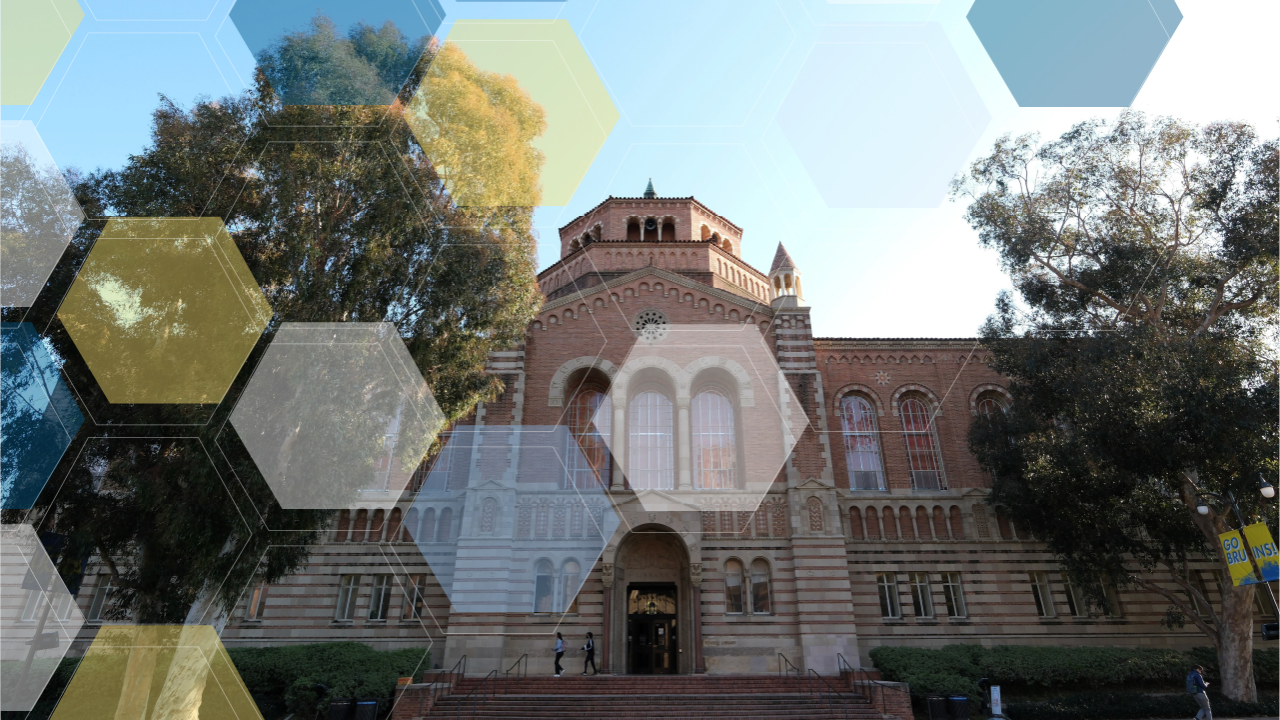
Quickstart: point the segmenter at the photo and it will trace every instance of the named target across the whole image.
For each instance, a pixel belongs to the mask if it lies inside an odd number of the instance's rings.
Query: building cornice
[[[648,275],[652,275],[690,290],[696,290],[709,296],[732,303],[762,317],[772,318],[774,313],[771,307],[750,297],[746,297],[722,290],[664,269],[652,266],[648,266],[609,281],[545,303],[539,311],[540,315],[557,309],[575,302],[580,302],[595,295],[626,285]]]

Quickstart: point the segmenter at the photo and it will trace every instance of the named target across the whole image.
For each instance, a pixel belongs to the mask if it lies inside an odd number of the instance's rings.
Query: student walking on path
[[[556,640],[554,648],[555,656],[555,677],[559,677],[562,675],[563,671],[560,661],[565,651],[565,644],[561,632],[556,632]]]
[[[586,669],[588,664],[591,666],[593,675],[599,674],[596,666],[594,657],[595,649],[593,637],[593,633],[589,632],[586,634],[587,640],[583,648],[586,652],[584,667],[583,676],[587,675]]]
[[[1204,669],[1200,666],[1195,666],[1186,678],[1186,689],[1201,708],[1192,720],[1214,720],[1207,695],[1207,685],[1202,674]]]

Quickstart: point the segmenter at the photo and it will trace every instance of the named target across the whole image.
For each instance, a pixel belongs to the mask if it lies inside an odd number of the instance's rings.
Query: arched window
[[[566,612],[578,612],[577,598],[581,577],[580,565],[575,559],[565,560],[561,570],[561,600],[558,607],[567,608]]]
[[[436,512],[435,508],[427,508],[423,514],[420,531],[418,535],[418,541],[422,543],[435,541],[436,521]]]
[[[705,224],[701,226],[700,235],[700,239],[704,241],[711,239],[712,234],[710,228]]]
[[[877,513],[874,508],[867,508],[866,517],[868,539],[875,540],[881,539],[880,525]]]
[[[846,395],[841,400],[841,418],[850,490],[886,490],[880,452],[875,409],[867,399],[856,395]]]
[[[731,614],[740,614],[744,612],[743,599],[743,567],[741,562],[735,559],[730,559],[725,564],[725,591],[726,613]]]
[[[989,420],[994,418],[998,415],[1007,413],[1008,408],[1003,398],[998,393],[992,392],[987,392],[980,396],[977,402],[977,408],[978,416]]]
[[[401,509],[397,507],[392,509],[389,515],[386,537],[386,542],[396,542],[400,541],[399,534],[401,527],[402,514]]]
[[[691,404],[692,456],[695,487],[702,489],[733,489],[737,487],[736,470],[737,450],[735,412],[733,404],[719,388],[711,388],[698,392]]]
[[[629,423],[628,480],[632,489],[674,489],[674,456],[672,402],[666,395],[656,390],[648,390],[636,394],[631,401]]]
[[[660,240],[666,242],[675,241],[675,224],[669,220],[662,223]]]
[[[940,505],[933,508],[933,520],[935,539],[940,540],[944,540],[949,538],[946,520],[944,510]]]
[[[862,520],[862,514],[859,508],[855,506],[850,508],[849,512],[849,516],[851,539],[860,540],[864,539],[864,532]]]
[[[417,508],[410,508],[406,514],[401,540],[404,542],[413,542],[418,539],[414,536],[418,529],[419,513]]]
[[[946,488],[936,434],[931,414],[925,404],[919,398],[909,397],[902,401],[900,409],[913,489],[922,490],[937,490]]]
[[[436,542],[447,542],[451,540],[451,529],[453,512],[452,508],[445,507],[440,513],[436,531]]]
[[[771,613],[770,576],[768,563],[762,559],[757,559],[752,562],[751,569],[751,598],[752,612],[756,614],[767,614]]]
[[[885,540],[894,540],[898,539],[898,529],[893,510],[889,507],[883,507],[882,512],[883,532]]]
[[[628,220],[627,229],[627,242],[641,242],[641,229],[639,221],[634,219]]]
[[[356,512],[356,517],[350,542],[364,542],[365,538],[368,518],[368,513],[366,509],[361,509]]]
[[[607,394],[596,388],[587,388],[579,391],[570,403],[568,413],[571,441],[576,443],[576,448],[570,447],[566,453],[568,460],[568,472],[565,482],[572,488],[585,489],[607,487],[609,483],[610,455],[606,440],[611,430],[612,415],[611,402]]]
[[[554,593],[553,576],[553,567],[550,561],[541,559],[536,566],[535,575],[534,602],[533,613],[548,613],[553,612]]]
[[[339,517],[337,527],[334,538],[334,542],[346,542],[348,539],[351,519],[349,510],[341,510]]]
[[[930,520],[928,512],[926,508],[919,505],[916,509],[916,519],[917,535],[920,540],[929,540],[932,534],[930,528]]]
[[[961,540],[965,539],[961,511],[958,506],[951,506],[949,514],[951,534],[952,538],[956,540]]]
[[[904,540],[911,540],[915,539],[915,533],[910,511],[906,506],[900,506],[899,511],[899,531],[900,537]]]
[[[371,526],[368,532],[367,541],[372,542],[380,542],[382,538],[385,514],[383,509],[378,509],[374,512]]]
[[[485,498],[481,505],[479,534],[491,535],[495,532],[496,526],[498,507],[497,501],[493,498]]]

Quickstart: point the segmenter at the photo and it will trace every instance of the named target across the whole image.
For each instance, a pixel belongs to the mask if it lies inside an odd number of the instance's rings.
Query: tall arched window
[[[447,542],[451,540],[452,523],[453,509],[446,507],[440,513],[436,531],[436,542]]]
[[[631,400],[629,424],[628,480],[632,489],[674,489],[674,455],[672,402],[666,395],[656,390],[647,390],[637,393]]]
[[[733,489],[737,487],[736,470],[737,450],[735,413],[733,404],[723,391],[717,388],[711,388],[700,391],[691,404],[692,456],[695,488],[704,489]]]
[[[554,593],[553,576],[553,570],[551,562],[547,560],[542,560],[537,563],[535,574],[534,603],[533,613],[548,613],[553,612]]]
[[[768,563],[762,559],[757,559],[752,562],[751,569],[751,598],[752,612],[756,614],[767,614],[771,613],[770,576]]]
[[[902,401],[900,409],[913,489],[922,490],[934,490],[946,488],[938,443],[931,414],[925,404],[919,398],[909,397]]]
[[[566,453],[568,460],[568,473],[565,481],[571,488],[588,489],[609,485],[610,454],[605,440],[611,431],[612,412],[610,398],[598,388],[582,389],[575,395],[569,406],[568,419],[570,429],[571,441],[576,443],[576,448],[570,447]]]
[[[726,613],[735,614],[740,614],[744,612],[743,599],[743,567],[741,562],[735,559],[730,559],[725,564],[725,591]]]
[[[415,534],[418,529],[419,513],[417,508],[410,508],[405,515],[405,519],[401,539],[404,542],[413,542],[417,540]]]
[[[867,399],[856,395],[845,395],[841,401],[841,417],[850,488],[854,490],[885,490],[875,412],[874,407]]]
[[[580,565],[575,559],[565,560],[561,570],[561,584],[559,608],[567,608],[566,612],[578,612],[577,598],[581,577]]]

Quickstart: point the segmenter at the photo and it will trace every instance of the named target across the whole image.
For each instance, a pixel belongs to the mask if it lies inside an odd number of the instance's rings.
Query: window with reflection
[[[607,394],[598,388],[581,389],[573,398],[568,409],[568,420],[572,442],[576,442],[577,448],[570,448],[566,455],[568,459],[568,473],[565,481],[568,487],[585,489],[609,485],[610,456],[606,440],[611,430],[612,415],[611,402]]]
[[[452,531],[453,509],[446,507],[440,513],[436,529],[436,542],[447,542],[451,539]]]
[[[561,570],[561,607],[567,606],[567,612],[574,613],[578,612],[578,603],[577,594],[581,578],[581,571],[580,564],[575,560],[565,560]]]
[[[854,490],[885,490],[875,408],[866,398],[856,395],[847,395],[842,398],[840,411],[847,468],[850,488]]]
[[[980,396],[976,404],[978,415],[988,420],[991,420],[1008,412],[1008,408],[1002,397],[998,394],[993,392],[988,392]]]
[[[751,571],[751,611],[756,614],[767,614],[771,613],[770,590],[770,575],[768,563],[762,559],[757,559],[752,562]]]
[[[916,397],[908,397],[901,402],[900,409],[913,489],[922,490],[934,490],[946,488],[940,454],[932,414],[921,399]]]
[[[672,403],[669,397],[658,389],[640,391],[631,399],[629,421],[628,480],[632,489],[674,489],[674,456]]]
[[[719,388],[711,387],[698,392],[691,402],[692,458],[695,487],[702,489],[733,489],[737,487],[736,472],[737,450],[735,414],[734,406],[727,394]]]
[[[743,567],[741,562],[733,558],[725,563],[725,590],[726,614],[740,614],[744,613],[743,576]]]
[[[542,560],[537,564],[535,574],[534,613],[548,613],[553,612],[554,593],[553,576],[553,568],[551,562],[547,560]]]

